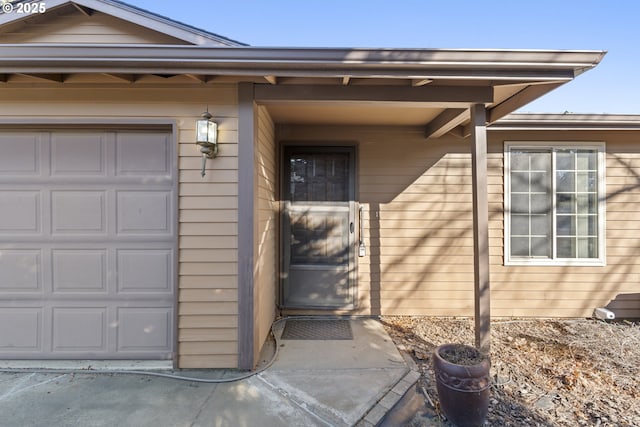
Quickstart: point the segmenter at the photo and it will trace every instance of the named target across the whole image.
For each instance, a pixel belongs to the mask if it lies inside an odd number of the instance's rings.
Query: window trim
[[[504,234],[503,238],[504,254],[504,266],[606,266],[606,149],[605,142],[591,141],[504,141],[504,163],[503,167],[504,187],[503,201],[504,205]],[[530,149],[534,150],[547,149],[554,151],[560,149],[571,149],[573,148],[597,150],[598,179],[598,258],[558,258],[552,259],[533,258],[529,259],[511,256],[511,217],[510,213],[511,195],[511,149]],[[555,184],[552,200],[554,225],[557,215],[556,210]],[[554,249],[552,253],[556,252],[556,230],[553,226],[551,241]],[[552,163],[552,174],[555,183],[556,165]]]

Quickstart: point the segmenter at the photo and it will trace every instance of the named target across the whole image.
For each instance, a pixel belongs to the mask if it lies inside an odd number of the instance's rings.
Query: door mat
[[[353,335],[350,322],[349,320],[297,320],[287,320],[282,334],[281,339],[286,340],[353,340]]]

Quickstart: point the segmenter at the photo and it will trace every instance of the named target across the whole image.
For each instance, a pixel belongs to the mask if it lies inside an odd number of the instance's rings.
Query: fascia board
[[[491,77],[504,78],[529,76],[533,79],[571,80],[578,70],[595,67],[603,55],[603,51],[558,51],[556,55],[549,55],[549,51],[490,51],[497,61],[487,61],[488,51],[466,51],[454,50],[381,49],[281,48],[122,45],[70,45],[18,44],[14,45],[0,45],[0,72],[16,72],[20,71],[37,72],[52,71],[60,72],[127,71],[154,72],[160,69],[181,72],[197,72],[205,69],[218,68],[237,72],[249,70],[254,73],[271,73],[283,75],[282,71],[290,71],[289,75],[297,75],[301,71],[360,71],[360,76],[386,76],[385,71],[393,71],[395,77],[421,77],[426,75],[447,78],[484,78]]]
[[[640,130],[640,115],[602,114],[551,114],[529,113],[513,113],[497,121],[491,125],[490,129],[495,131],[506,130],[557,130],[561,129],[572,130]]]

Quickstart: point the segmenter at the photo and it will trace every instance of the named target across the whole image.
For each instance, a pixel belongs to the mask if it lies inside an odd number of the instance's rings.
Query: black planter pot
[[[447,360],[447,355],[460,350],[465,353],[480,356],[479,352],[473,347],[460,344],[444,344],[434,349],[433,363],[440,406],[445,416],[454,424],[459,427],[473,427],[482,426],[487,416],[489,400],[490,374],[490,361],[488,357],[479,357],[479,361],[469,365],[451,362]]]

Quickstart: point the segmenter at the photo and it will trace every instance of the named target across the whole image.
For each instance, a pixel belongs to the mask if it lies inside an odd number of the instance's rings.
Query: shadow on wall
[[[452,299],[455,315],[471,315],[473,311],[472,179],[469,146],[467,142],[459,139],[425,141],[418,135],[395,134],[391,135],[375,135],[380,139],[360,144],[360,203],[367,207],[365,212],[369,263],[362,263],[361,279],[369,282],[370,291],[368,296],[372,314],[444,314],[442,300]],[[394,140],[393,150],[380,151],[377,145],[388,147],[389,140]]]
[[[282,129],[281,137],[288,140],[305,141],[358,141],[358,201],[364,208],[367,257],[359,259],[360,307],[371,307],[371,314],[473,316],[473,286],[474,278],[471,156],[469,141],[447,136],[437,140],[424,141],[422,128],[396,128],[291,126]],[[640,309],[631,307],[639,297],[626,293],[633,290],[640,262],[640,221],[633,218],[640,205],[640,153],[633,152],[632,136],[623,138],[610,133],[578,132],[562,136],[562,140],[588,141],[597,140],[607,141],[607,266],[505,266],[503,245],[505,221],[503,159],[504,141],[558,141],[558,135],[542,132],[514,132],[490,136],[488,157],[489,223],[492,315],[497,316],[549,316],[572,317],[591,316],[594,308],[610,304],[617,316],[636,316]]]
[[[492,262],[492,310],[503,301],[505,315],[510,315],[508,304],[515,309],[521,300],[524,307],[536,303],[542,308],[531,311],[533,316],[590,317],[596,307],[606,307],[615,313],[616,317],[638,317],[640,313],[640,299],[637,293],[626,293],[625,290],[633,289],[640,264],[640,222],[636,218],[637,204],[640,200],[640,174],[638,170],[638,153],[633,150],[633,137],[614,135],[610,133],[579,132],[561,138],[561,141],[606,141],[606,196],[599,201],[606,203],[606,251],[607,257],[605,266],[506,266],[502,263]],[[510,141],[547,141],[555,135],[533,132],[510,135]],[[502,144],[502,140],[496,140],[492,142]],[[505,217],[511,213],[505,210]],[[558,139],[552,139],[551,145]]]
[[[386,154],[388,163],[408,160],[408,167],[401,168],[405,181],[385,186],[386,193],[367,193],[366,176],[362,178],[361,202],[369,204],[371,305],[374,313],[398,314],[414,311],[424,314],[473,315],[473,266],[470,158],[468,141],[424,141],[428,153],[422,147],[400,154],[401,147]],[[582,141],[597,139],[608,141],[606,159],[606,206],[607,262],[605,266],[505,266],[503,248],[505,216],[510,212],[504,212],[503,139],[494,138],[490,141],[488,163],[490,250],[492,311],[495,316],[553,316],[570,317],[591,316],[594,308],[607,305],[620,318],[640,316],[640,298],[633,292],[640,261],[640,222],[635,217],[640,201],[640,177],[638,155],[628,142],[610,134],[583,133],[571,138]],[[513,140],[545,140],[555,135],[518,134]],[[423,170],[408,174],[415,162],[422,162]],[[362,153],[363,161],[366,167],[366,153]]]

